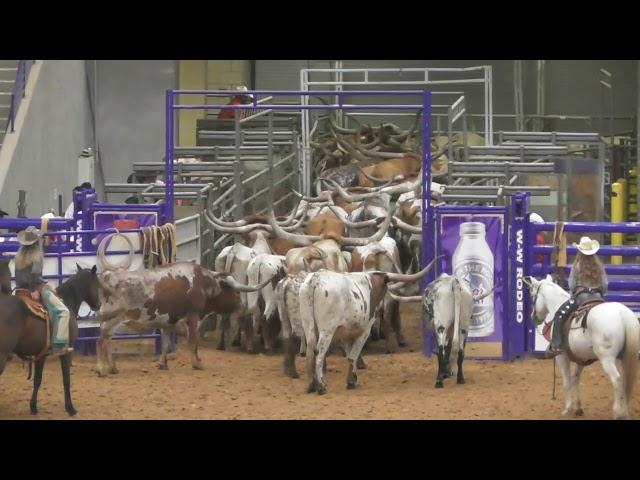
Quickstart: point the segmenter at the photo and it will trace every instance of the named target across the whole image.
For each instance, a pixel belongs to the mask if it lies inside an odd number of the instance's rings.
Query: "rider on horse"
[[[65,305],[42,277],[44,261],[44,256],[41,236],[38,230],[31,226],[25,230],[18,233],[18,241],[21,245],[15,258],[15,271],[16,287],[29,290],[33,299],[42,302],[47,309],[53,321],[53,333],[51,354],[63,354],[73,349],[68,347],[69,335],[69,323],[70,313]]]
[[[579,244],[575,245],[578,249],[569,278],[569,286],[572,297],[559,308],[553,320],[552,339],[548,352],[553,356],[562,353],[564,341],[563,327],[565,322],[579,306],[588,301],[601,300],[606,292],[608,282],[604,267],[599,258],[595,255],[600,247],[599,242],[588,237],[582,237]]]

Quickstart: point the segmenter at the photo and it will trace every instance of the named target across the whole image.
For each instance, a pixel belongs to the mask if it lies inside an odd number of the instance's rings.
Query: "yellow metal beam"
[[[622,222],[623,220],[625,198],[623,195],[624,191],[623,183],[617,182],[612,184],[611,207],[611,222]],[[623,233],[611,233],[611,244],[614,245],[623,245]],[[611,256],[611,264],[622,264],[622,256]]]

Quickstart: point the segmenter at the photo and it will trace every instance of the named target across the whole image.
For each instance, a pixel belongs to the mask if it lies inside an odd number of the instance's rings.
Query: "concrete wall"
[[[137,162],[154,162],[163,161],[165,150],[165,91],[177,87],[177,60],[101,60],[96,62],[97,75],[91,72],[91,78],[97,77],[96,94],[97,99],[96,122],[98,148],[102,159],[105,182],[125,182],[128,175],[132,173],[132,163]]]
[[[57,208],[57,202],[54,198],[54,189],[63,194],[65,205],[70,201],[73,187],[77,185],[77,159],[83,148],[92,145],[92,133],[90,111],[88,100],[84,60],[45,60],[41,63],[39,75],[22,124],[4,182],[0,187],[0,207],[13,216],[17,215],[18,190],[27,190],[27,216],[38,216],[52,208]]]
[[[207,60],[179,60],[179,89],[190,90],[201,90],[206,89],[206,82]],[[197,120],[203,118],[204,112],[200,110],[180,110],[178,114],[178,124],[179,128],[178,145],[185,146],[196,145],[196,130]],[[178,101],[182,104],[201,104],[205,103],[205,99],[203,95],[181,95]]]
[[[243,85],[250,88],[251,78],[251,61],[247,60],[179,60],[179,89],[196,89],[223,90],[232,89],[238,86]],[[196,145],[196,125],[197,119],[204,118],[205,112],[201,110],[184,110],[179,112],[179,132],[178,137],[180,146],[191,146]],[[180,103],[191,104],[224,104],[228,103],[228,98],[218,97],[207,97],[196,95],[183,95],[180,99]],[[211,110],[208,115],[217,115],[217,111]]]

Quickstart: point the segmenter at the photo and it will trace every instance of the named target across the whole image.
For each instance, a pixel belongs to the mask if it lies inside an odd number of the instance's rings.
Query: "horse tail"
[[[623,315],[623,320],[625,328],[625,339],[624,352],[622,361],[623,365],[623,375],[625,392],[628,402],[632,392],[636,377],[638,362],[638,355],[640,351],[640,325],[635,315],[629,311],[625,311]]]

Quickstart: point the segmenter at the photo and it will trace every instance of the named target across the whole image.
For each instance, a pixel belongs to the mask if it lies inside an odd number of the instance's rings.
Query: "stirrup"
[[[553,348],[553,347],[550,343],[545,351],[545,358],[550,359],[550,358],[554,358],[563,352],[562,348],[558,349]]]
[[[49,350],[48,353],[49,356],[60,356],[65,355],[74,351],[74,349],[65,345],[63,346],[58,346],[52,345]]]

